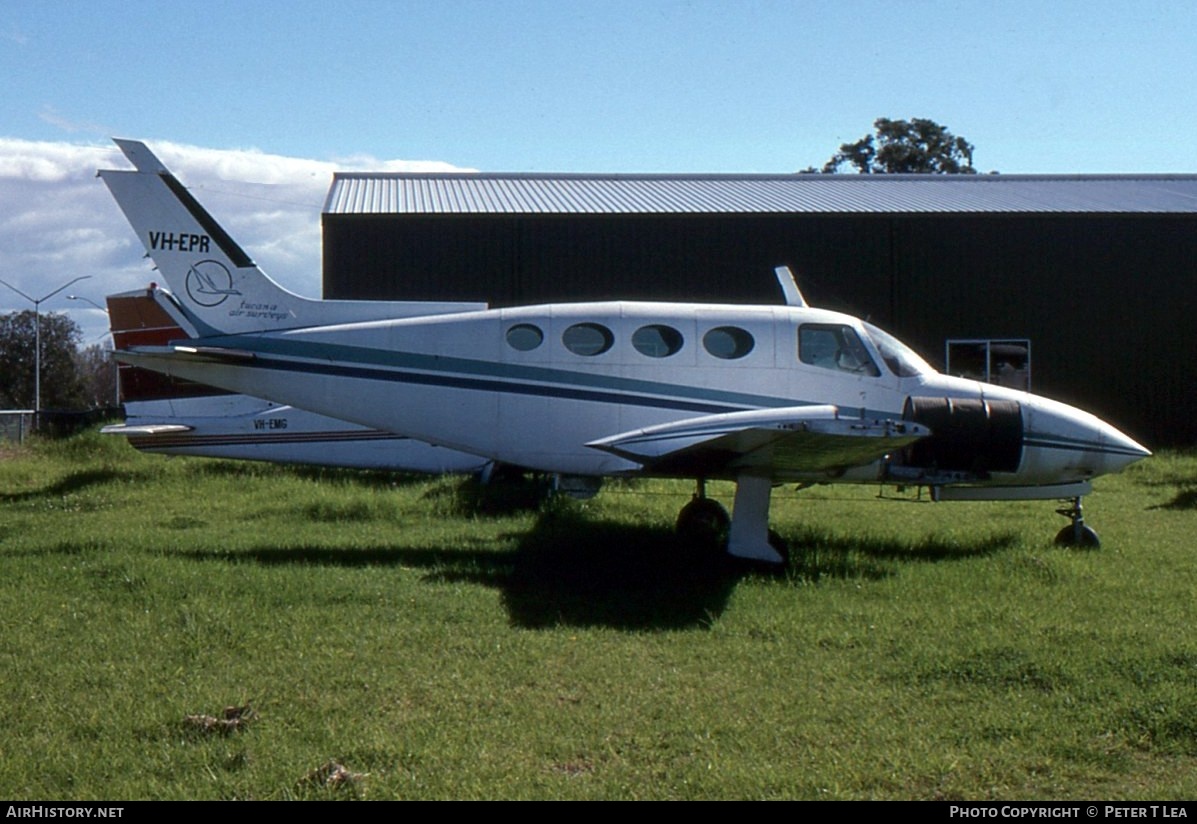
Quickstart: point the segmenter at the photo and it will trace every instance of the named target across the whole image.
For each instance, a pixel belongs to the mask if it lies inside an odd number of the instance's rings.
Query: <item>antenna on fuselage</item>
[[[784,296],[786,305],[793,307],[807,307],[808,305],[798,287],[795,276],[787,265],[776,266],[774,271]]]

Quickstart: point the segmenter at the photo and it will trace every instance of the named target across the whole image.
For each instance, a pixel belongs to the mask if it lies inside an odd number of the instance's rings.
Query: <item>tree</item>
[[[972,162],[974,147],[963,138],[952,135],[947,128],[927,119],[916,118],[909,121],[880,118],[873,122],[877,135],[868,135],[856,142],[842,144],[838,152],[823,166],[822,173],[836,173],[845,162],[862,174],[895,173],[975,174]]]
[[[43,409],[79,409],[87,406],[84,388],[76,363],[75,356],[81,333],[77,324],[64,313],[41,313],[41,405]],[[14,408],[33,409],[35,400],[35,313],[31,309],[0,316],[0,408]]]
[[[116,396],[117,364],[111,350],[96,343],[76,352],[76,364],[83,386],[87,406],[94,409],[110,407],[119,404]]]

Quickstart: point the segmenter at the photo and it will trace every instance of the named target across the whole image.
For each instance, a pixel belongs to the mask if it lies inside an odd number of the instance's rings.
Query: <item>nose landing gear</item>
[[[1055,541],[1056,545],[1077,547],[1096,548],[1100,546],[1100,540],[1096,532],[1084,522],[1082,502],[1082,498],[1078,496],[1070,500],[1070,505],[1057,509],[1057,513],[1071,519],[1071,524],[1063,528],[1057,535]]]

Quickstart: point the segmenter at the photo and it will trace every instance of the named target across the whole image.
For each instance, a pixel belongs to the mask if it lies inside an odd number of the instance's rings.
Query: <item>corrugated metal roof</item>
[[[859,213],[1168,213],[1197,214],[1197,175],[1096,175],[1074,176],[978,175],[633,175],[422,173],[336,173],[325,203],[325,214],[646,214]]]

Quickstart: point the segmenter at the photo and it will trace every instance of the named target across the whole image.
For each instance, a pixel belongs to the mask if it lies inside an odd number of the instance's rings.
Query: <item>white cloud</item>
[[[104,134],[111,131],[102,125],[92,123],[73,121],[60,114],[55,108],[49,105],[43,105],[38,114],[39,119],[68,133],[77,133],[81,132],[93,134]]]
[[[103,183],[95,175],[98,168],[131,168],[115,146],[31,141],[0,137],[0,277],[35,298],[82,274],[93,276],[43,304],[44,311],[67,311],[83,329],[85,342],[93,342],[107,330],[104,316],[81,301],[68,301],[66,293],[78,294],[102,304],[104,295],[143,287],[156,278],[151,263]],[[335,170],[408,171],[463,171],[437,161],[383,161],[363,156],[331,161],[273,155],[254,149],[212,149],[162,141],[148,141],[151,148],[263,269],[292,291],[311,297],[320,296],[321,250],[320,210]],[[30,307],[28,301],[0,285],[0,314]]]

